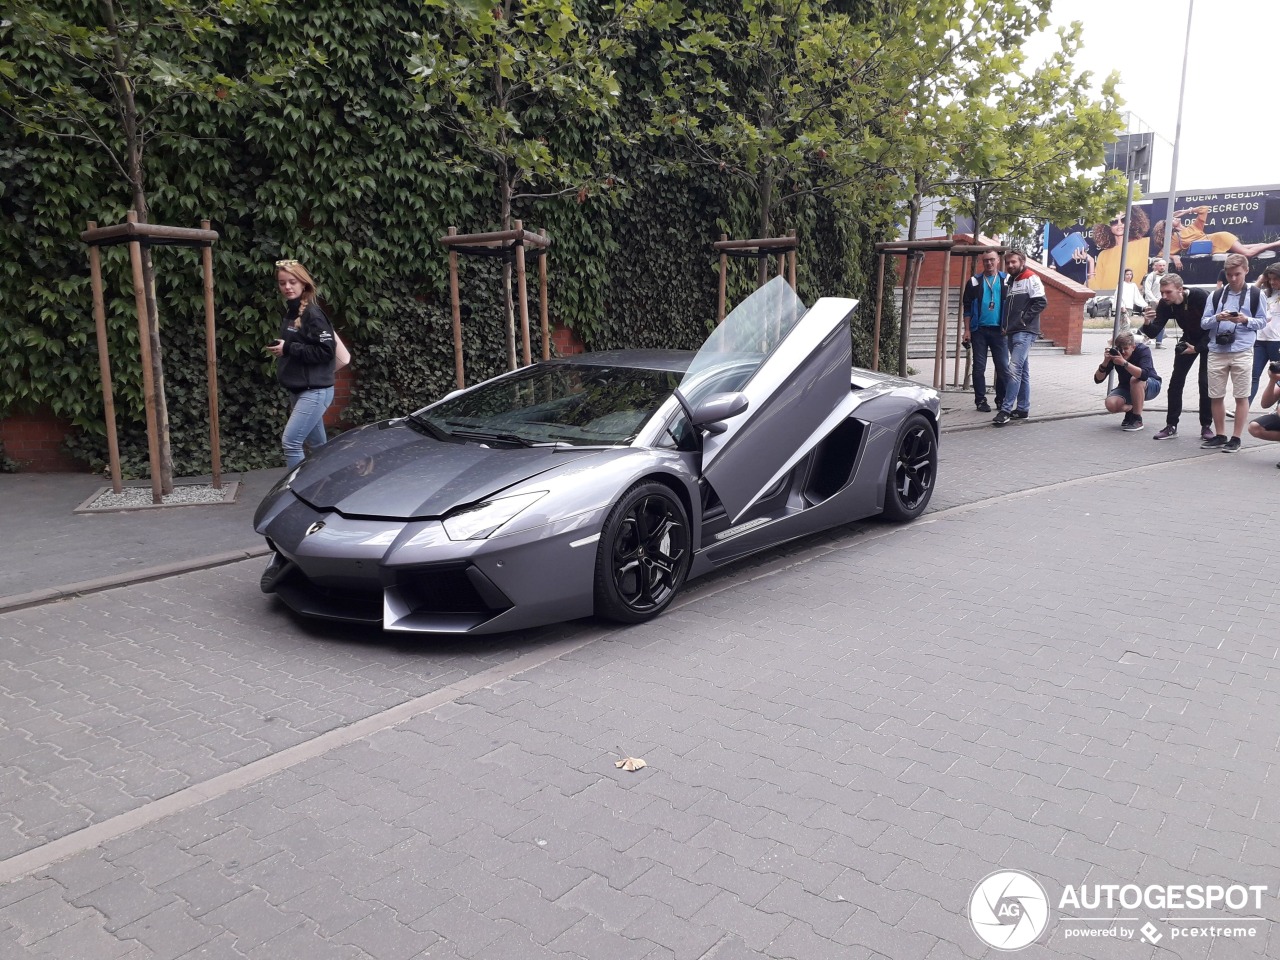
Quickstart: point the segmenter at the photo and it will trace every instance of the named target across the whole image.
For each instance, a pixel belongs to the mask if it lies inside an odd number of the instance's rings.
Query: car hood
[[[395,420],[353,430],[328,443],[305,463],[290,487],[293,493],[316,509],[336,511],[344,515],[407,520],[442,516],[455,508],[480,501],[512,485],[565,464],[606,453],[602,449],[506,448],[439,441]]]

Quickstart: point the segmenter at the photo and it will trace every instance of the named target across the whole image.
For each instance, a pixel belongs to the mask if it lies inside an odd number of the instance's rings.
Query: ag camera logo
[[[1049,917],[1049,902],[1044,889],[1036,879],[1021,871],[1005,870],[991,873],[976,886],[969,903],[969,917],[973,931],[984,943],[998,950],[1013,951],[1023,949],[1037,940],[1046,928]]]

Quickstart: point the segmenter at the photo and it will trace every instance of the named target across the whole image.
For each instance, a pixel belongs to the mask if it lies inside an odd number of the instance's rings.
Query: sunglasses
[[[1110,221],[1110,225],[1117,225],[1125,222],[1125,216],[1122,215],[1114,218]]]
[[[299,261],[295,259],[282,259],[276,261],[275,264],[276,268],[286,268],[300,265]]]

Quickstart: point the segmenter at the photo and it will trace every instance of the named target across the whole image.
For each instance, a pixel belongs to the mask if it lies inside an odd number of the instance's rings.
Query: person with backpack
[[[282,444],[286,467],[291,469],[303,460],[308,446],[314,449],[327,442],[323,418],[334,397],[336,338],[329,320],[317,303],[316,283],[305,267],[297,260],[286,259],[275,262],[277,287],[287,306],[278,337],[265,348],[266,352],[277,359],[277,377],[289,393],[290,414],[282,436]]]
[[[1253,370],[1251,382],[1250,397],[1251,404],[1257,392],[1261,376],[1268,364],[1280,361],[1280,264],[1272,264],[1265,269],[1255,284],[1266,298],[1269,320],[1266,327],[1258,333],[1254,348]]]
[[[1203,449],[1218,449],[1224,452],[1237,452],[1240,448],[1240,439],[1250,402],[1249,395],[1252,372],[1253,347],[1258,330],[1266,326],[1269,318],[1267,302],[1258,289],[1245,283],[1250,261],[1243,254],[1231,254],[1224,263],[1227,285],[1207,298],[1200,326],[1207,331],[1209,391],[1215,435],[1201,445]],[[1226,384],[1230,377],[1235,405],[1233,436],[1228,440],[1224,432]]]

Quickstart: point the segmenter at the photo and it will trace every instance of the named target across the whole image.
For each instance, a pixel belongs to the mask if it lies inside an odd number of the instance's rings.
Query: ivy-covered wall
[[[235,471],[279,463],[278,440],[287,409],[263,349],[279,323],[272,262],[282,256],[300,258],[320,280],[322,297],[355,355],[356,390],[348,414],[355,422],[383,417],[429,402],[453,387],[446,253],[436,240],[451,224],[466,232],[497,228],[497,196],[479,161],[469,176],[449,160],[467,156],[467,147],[418,104],[404,65],[416,47],[413,32],[429,28],[422,6],[410,0],[336,0],[318,7],[276,4],[266,21],[200,53],[231,72],[258,58],[289,56],[314,44],[324,61],[307,61],[265,101],[185,99],[151,140],[146,158],[152,222],[194,226],[207,216],[222,237],[214,249],[224,469]],[[516,205],[527,226],[550,231],[551,319],[571,327],[590,349],[647,346],[693,347],[715,319],[716,261],[708,247],[723,231],[740,238],[753,234],[751,205],[726,182],[660,172],[662,143],[635,144],[614,147],[615,189]],[[105,461],[105,438],[86,249],[78,237],[89,219],[106,224],[124,221],[129,198],[116,173],[90,145],[71,138],[36,136],[7,123],[0,130],[0,415],[43,406],[76,425],[71,451],[95,465]],[[208,471],[202,284],[198,251],[157,246],[155,255],[175,472],[179,475]],[[875,271],[871,246],[891,219],[888,210],[847,210],[822,198],[808,200],[787,223],[801,233],[800,292],[807,301],[827,293],[868,298]],[[137,326],[127,251],[119,246],[102,250],[118,426],[127,473],[147,473]],[[464,259],[462,267],[468,381],[505,369],[504,319],[497,261]],[[642,129],[639,96],[649,78],[640,52],[619,70],[630,124]],[[46,55],[0,27],[0,59],[39,67]],[[598,131],[565,118],[562,136],[590,151]],[[865,302],[854,342],[858,357],[868,360],[871,307]],[[751,267],[734,263],[731,304],[754,285]],[[531,261],[531,309],[537,354],[537,284]],[[65,0],[63,8],[88,17],[94,5]]]

